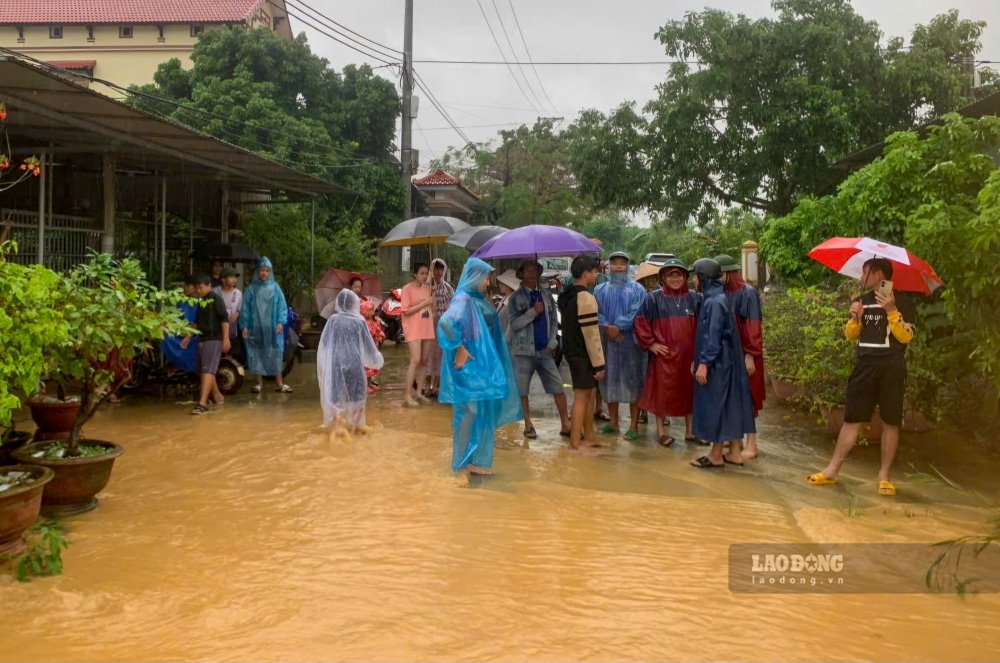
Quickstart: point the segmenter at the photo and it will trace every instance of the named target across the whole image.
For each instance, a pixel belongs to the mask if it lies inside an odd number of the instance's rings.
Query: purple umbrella
[[[562,256],[601,252],[601,248],[585,236],[575,231],[564,227],[543,225],[531,225],[511,230],[488,241],[474,253],[474,257],[485,259],[526,258],[549,256]]]

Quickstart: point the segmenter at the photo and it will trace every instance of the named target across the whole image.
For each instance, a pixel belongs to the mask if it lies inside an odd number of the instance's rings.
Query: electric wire
[[[291,6],[297,11],[301,11],[308,14],[310,19],[319,23],[338,35],[364,49],[367,49],[382,57],[394,60],[403,53],[395,50],[380,46],[379,47],[371,46],[353,38],[336,27],[339,24],[300,0],[284,0],[288,3],[295,3]],[[270,4],[274,5],[273,0],[267,0]],[[387,53],[386,50],[392,51]],[[287,12],[287,4],[285,8]]]
[[[513,59],[517,61],[518,54],[512,43],[504,22],[497,5],[496,0],[490,0],[511,52]],[[534,90],[532,85],[525,73],[522,65],[518,65],[518,70],[523,80],[535,103],[541,109],[543,105],[540,98]]]
[[[530,52],[512,0],[507,0],[510,8],[528,60],[531,64],[532,70],[541,90],[549,105],[550,109],[557,113],[560,112],[556,108],[549,95],[532,60]]]
[[[522,85],[515,74],[512,66],[507,60],[504,52],[488,18],[480,0],[476,0],[478,6],[485,22],[504,63],[516,85],[523,96],[530,106],[535,106],[531,99],[525,91]],[[542,113],[538,108],[535,108],[536,112]]]

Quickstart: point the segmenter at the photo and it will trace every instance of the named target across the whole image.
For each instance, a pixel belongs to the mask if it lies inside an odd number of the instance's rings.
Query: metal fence
[[[58,214],[47,214],[43,236],[44,248],[43,256],[45,266],[57,271],[67,271],[78,264],[85,262],[90,254],[90,250],[100,251],[103,230],[99,228],[99,221],[95,218]],[[39,236],[38,212],[0,208],[0,225],[10,225],[12,229],[9,238],[17,243],[17,252],[8,258],[12,261],[21,264],[37,264]]]

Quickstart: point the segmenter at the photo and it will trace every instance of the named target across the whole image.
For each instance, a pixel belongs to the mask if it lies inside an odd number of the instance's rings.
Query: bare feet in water
[[[492,469],[488,468],[485,468],[473,465],[469,465],[468,468],[470,474],[480,475],[487,476],[493,474]]]
[[[370,427],[366,426],[359,426],[353,429],[353,433],[360,435],[366,435],[371,431]]]

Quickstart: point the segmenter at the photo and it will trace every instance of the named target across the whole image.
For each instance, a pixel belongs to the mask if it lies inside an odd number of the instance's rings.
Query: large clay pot
[[[927,418],[922,412],[914,410],[908,410],[904,412],[902,426],[902,430],[907,432],[918,433],[927,432],[931,427],[930,423]]]
[[[124,453],[124,448],[114,443],[94,440],[87,440],[86,444],[105,446],[110,452],[102,456],[53,459],[37,458],[34,454],[46,448],[49,442],[36,442],[23,447],[14,453],[15,458],[22,462],[47,467],[55,473],[53,480],[45,487],[42,502],[45,514],[58,516],[79,514],[96,508],[98,503],[96,496],[108,483],[115,459]]]
[[[17,555],[25,550],[24,532],[31,527],[39,515],[44,487],[51,481],[54,475],[50,469],[33,465],[13,465],[0,467],[0,475],[10,471],[29,472],[35,475],[33,483],[0,492],[0,558],[10,555]]]
[[[38,428],[35,439],[40,440],[67,439],[79,412],[81,405],[79,398],[71,398],[64,401],[48,397],[40,397],[27,400],[33,420]]]
[[[824,419],[826,429],[832,436],[837,437],[844,423],[845,409],[842,405],[834,408],[821,408],[821,413]],[[883,428],[883,423],[877,409],[869,423],[863,426],[861,432],[865,439],[871,442],[880,442]]]
[[[795,396],[801,391],[800,387],[794,384],[775,377],[772,377],[771,381],[774,394],[777,399],[782,400],[787,400]]]

